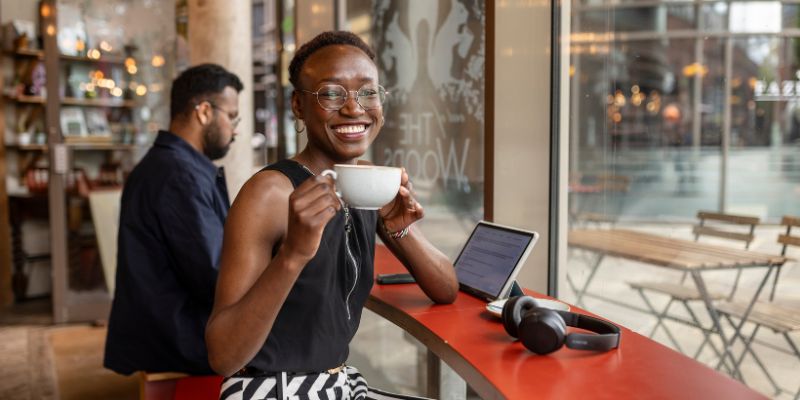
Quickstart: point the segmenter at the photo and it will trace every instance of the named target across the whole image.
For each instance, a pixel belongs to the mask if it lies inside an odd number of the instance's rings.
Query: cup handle
[[[323,176],[330,176],[335,180],[336,180],[338,176],[336,172],[334,170],[330,169],[327,169],[321,172],[322,177]]]
[[[339,174],[337,174],[335,170],[329,169],[325,169],[327,170],[322,171],[320,175],[325,176],[331,176],[335,182]],[[335,191],[336,195],[341,199],[342,195],[338,188]]]

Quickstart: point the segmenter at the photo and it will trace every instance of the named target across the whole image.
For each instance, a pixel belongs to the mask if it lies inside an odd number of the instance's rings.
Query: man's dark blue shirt
[[[230,206],[223,171],[179,136],[162,130],[158,135],[153,146],[128,177],[122,194],[118,243],[116,289],[109,322],[104,364],[108,368],[122,374],[129,374],[138,371],[156,372],[173,371],[196,375],[213,374],[209,365],[204,337],[205,327],[212,308],[222,244],[224,222]]]

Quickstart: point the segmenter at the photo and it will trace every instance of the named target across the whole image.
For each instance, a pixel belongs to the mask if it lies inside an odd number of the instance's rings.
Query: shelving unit
[[[108,107],[129,108],[133,108],[137,106],[136,102],[132,100],[100,99],[86,99],[70,97],[65,97],[60,100],[62,105],[82,106],[91,107]],[[6,96],[7,99],[18,103],[45,105],[46,99],[40,96],[34,96],[22,95],[20,96]]]
[[[45,133],[34,138],[5,142],[18,136],[17,131],[4,135],[0,143],[0,160],[4,174],[12,173],[6,153],[17,159],[16,172],[21,187],[8,195],[2,192],[5,202],[11,209],[11,239],[13,259],[13,284],[17,301],[26,299],[26,263],[50,261],[51,269],[54,322],[92,321],[107,318],[111,297],[106,289],[88,204],[87,188],[107,188],[120,187],[127,170],[118,166],[125,165],[132,167],[134,154],[142,150],[142,146],[134,143],[136,128],[133,115],[142,103],[128,84],[132,79],[127,65],[133,58],[104,54],[95,58],[60,54],[55,33],[51,34],[43,34],[43,49],[20,49],[1,53],[13,65],[15,73],[28,67],[25,63],[43,63],[46,80],[42,95],[33,95],[39,91],[21,90],[17,82],[2,82],[3,93],[0,97],[0,108],[12,110],[5,118],[39,118],[36,123]],[[81,130],[62,135],[62,106],[81,110],[78,114],[102,113],[113,133],[97,135]],[[27,254],[23,249],[22,224],[25,218],[47,220],[51,240],[49,253]],[[85,71],[97,71],[116,81],[112,87],[86,91],[96,93],[96,97],[75,97],[75,93],[83,96],[84,90],[76,91],[71,79]],[[40,26],[56,26],[56,12],[41,14]],[[39,5],[56,11],[56,0],[44,0]],[[2,124],[3,128],[17,127],[17,121],[10,119],[11,124]],[[120,88],[116,94],[111,91],[113,87]]]
[[[124,65],[125,58],[116,56],[110,56],[106,55],[96,58],[58,54],[59,58],[63,60],[70,61],[113,64]],[[12,56],[35,58],[43,61],[45,55],[43,51],[30,49],[19,49],[14,51],[4,51],[4,54]]]
[[[113,151],[117,150],[122,151],[132,151],[141,147],[133,144],[109,143],[65,143],[65,146],[69,149],[77,151]],[[29,144],[25,145],[13,144],[7,144],[6,149],[14,149],[22,151],[37,151],[46,152],[49,150],[49,146],[45,144]]]

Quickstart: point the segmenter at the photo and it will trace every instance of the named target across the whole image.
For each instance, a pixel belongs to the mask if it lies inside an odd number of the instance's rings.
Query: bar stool
[[[161,373],[152,373],[140,372],[140,400],[217,400],[219,397],[219,391],[223,377],[219,376],[191,376],[181,373],[173,373],[169,372]]]

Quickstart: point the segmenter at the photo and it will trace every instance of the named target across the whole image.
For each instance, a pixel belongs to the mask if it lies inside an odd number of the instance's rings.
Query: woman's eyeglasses
[[[388,93],[381,85],[366,84],[356,91],[350,91],[339,85],[322,85],[316,92],[300,89],[299,91],[305,93],[315,95],[318,103],[323,109],[331,111],[338,111],[345,105],[348,98],[352,96],[361,107],[366,110],[370,110],[380,108],[384,102]]]

